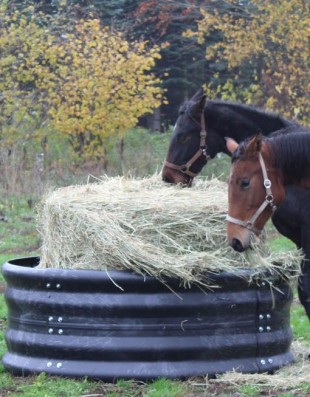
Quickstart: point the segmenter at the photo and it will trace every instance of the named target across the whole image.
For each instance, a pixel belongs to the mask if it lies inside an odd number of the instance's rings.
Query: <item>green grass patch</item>
[[[243,385],[238,388],[238,392],[240,393],[240,397],[246,396],[251,397],[261,396],[260,395],[260,389],[257,385],[253,385],[249,384],[251,385]]]
[[[37,250],[40,244],[40,238],[36,228],[34,203],[31,198],[6,197],[1,201],[0,210],[4,215],[4,220],[0,221],[0,254],[13,255],[24,253],[28,251],[31,252]]]
[[[310,323],[308,318],[302,305],[298,302],[293,302],[292,306],[291,307],[291,325],[293,332],[294,338],[300,340],[300,341],[304,341],[310,344]]]
[[[279,235],[269,240],[268,241],[268,245],[271,250],[277,252],[283,252],[294,249],[295,248],[295,244],[284,236]]]
[[[304,394],[305,393],[306,396],[310,396],[310,382],[308,382],[304,384],[301,386],[301,390]]]
[[[160,379],[156,381],[152,384],[152,385],[146,392],[144,396],[145,397],[178,397],[183,396],[185,391],[184,389],[184,385],[181,383],[177,382],[173,382],[169,380],[165,379]]]
[[[9,196],[2,198],[0,206],[0,210],[3,215],[4,220],[0,220],[0,270],[2,265],[2,264],[11,259],[27,256],[37,255],[38,253],[41,242],[39,234],[36,227],[36,217],[35,204],[31,199],[26,197],[20,198]],[[3,282],[3,277],[0,271],[0,283]]]
[[[29,378],[7,376],[6,384],[7,383],[6,389],[10,388],[11,392],[7,396],[14,397],[76,397],[84,395],[92,395],[96,388],[96,383],[85,380],[78,380],[62,378],[53,378],[48,376],[44,373],[42,373],[35,377],[27,377]],[[11,381],[14,380],[14,387]]]

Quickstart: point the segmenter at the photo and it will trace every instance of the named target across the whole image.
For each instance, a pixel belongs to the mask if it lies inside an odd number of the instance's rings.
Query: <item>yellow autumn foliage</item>
[[[227,64],[229,69],[236,72],[233,87],[238,86],[239,72],[246,62],[253,67],[254,79],[257,83],[251,98],[259,97],[262,104],[267,107],[280,112],[288,117],[297,117],[302,120],[309,121],[309,77],[308,73],[309,65],[310,13],[310,4],[308,0],[276,0],[272,1],[256,0],[241,3],[235,0],[227,0],[225,3],[226,9],[213,9],[207,8],[201,10],[203,17],[198,23],[198,38],[201,43],[207,41],[211,34],[217,32],[222,36],[220,40],[208,46],[207,53],[208,59],[217,61],[224,60]]]
[[[135,125],[139,117],[159,106],[162,100],[162,91],[160,87],[160,81],[151,71],[160,55],[158,46],[150,47],[145,41],[128,43],[120,32],[113,32],[107,27],[102,27],[98,19],[70,21],[69,27],[54,24],[53,17],[33,12],[30,7],[24,14],[16,10],[12,16],[4,6],[1,10],[0,39],[1,56],[0,61],[0,88],[3,106],[0,112],[0,121],[3,126],[0,137],[2,144],[10,144],[18,139],[25,139],[24,133],[19,127],[28,121],[37,135],[31,133],[31,138],[43,139],[45,125],[69,138],[81,155],[97,157],[103,155],[106,140],[112,137],[123,137],[126,131]]]

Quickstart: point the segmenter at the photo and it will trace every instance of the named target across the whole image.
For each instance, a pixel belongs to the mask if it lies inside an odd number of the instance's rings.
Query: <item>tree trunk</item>
[[[153,126],[152,131],[159,133],[161,132],[161,110],[159,106],[158,108],[154,109],[153,120]]]

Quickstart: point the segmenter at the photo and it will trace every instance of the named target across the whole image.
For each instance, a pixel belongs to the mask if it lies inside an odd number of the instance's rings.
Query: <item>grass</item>
[[[11,197],[2,197],[0,205],[0,210],[4,215],[4,220],[0,221],[0,255],[4,255],[8,258],[14,255],[20,255],[27,251],[32,252],[38,249],[40,243],[40,239],[35,227],[35,210],[34,208],[35,204],[31,199],[15,197],[9,196]]]
[[[2,390],[8,390],[9,392],[8,396],[13,397],[17,396],[38,397],[72,397],[93,394],[97,386],[95,382],[89,382],[85,380],[80,381],[70,380],[64,378],[54,379],[45,375],[45,373],[42,373],[35,377],[27,378],[27,382],[24,378],[14,378],[11,376],[0,376],[0,388],[2,385]]]
[[[291,325],[293,332],[295,338],[301,341],[306,341],[309,345],[310,341],[309,322],[309,319],[305,316],[304,309],[304,308],[298,303],[297,298],[297,296],[292,305],[291,318]]]
[[[258,384],[240,384],[230,385],[212,382],[205,379],[195,379],[184,382],[173,381],[165,379],[160,379],[154,382],[146,384],[140,382],[122,381],[112,384],[86,379],[79,380],[51,377],[43,373],[37,376],[29,377],[14,377],[6,372],[4,368],[0,363],[0,397],[120,397],[205,397],[209,396],[226,397],[256,397],[260,396],[277,397],[305,397],[310,394],[309,383],[295,389],[267,388]],[[7,197],[1,200],[0,209],[7,221],[0,221],[0,264],[12,258],[34,255],[38,255],[39,251],[40,241],[35,225],[35,211],[28,198]],[[303,309],[296,298],[292,306],[291,317],[294,339],[309,346],[310,342],[309,322],[305,315]],[[0,277],[0,358],[6,350],[4,335],[7,324],[7,310],[4,300],[3,290],[4,284],[3,278]],[[268,232],[271,237],[270,245],[273,250],[287,250],[292,248],[292,243],[277,234],[270,225]]]

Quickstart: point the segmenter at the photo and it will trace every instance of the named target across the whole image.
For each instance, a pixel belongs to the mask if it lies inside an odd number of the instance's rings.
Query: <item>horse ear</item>
[[[206,96],[204,93],[199,102],[199,105],[198,105],[201,112],[202,112],[205,106],[206,100]]]
[[[201,114],[205,106],[206,100],[206,96],[204,93],[203,89],[201,88],[191,99],[191,100],[193,103],[193,105],[191,107],[193,114]]]
[[[232,154],[234,153],[238,146],[238,143],[233,139],[229,137],[225,137],[226,141],[226,146],[229,152]]]
[[[261,133],[257,133],[256,135],[252,137],[246,147],[246,153],[248,154],[252,154],[254,155],[260,152],[262,144],[262,135]]]
[[[195,102],[195,103],[200,101],[204,96],[205,98],[205,95],[202,87],[200,87],[200,89],[192,96],[191,101]]]

